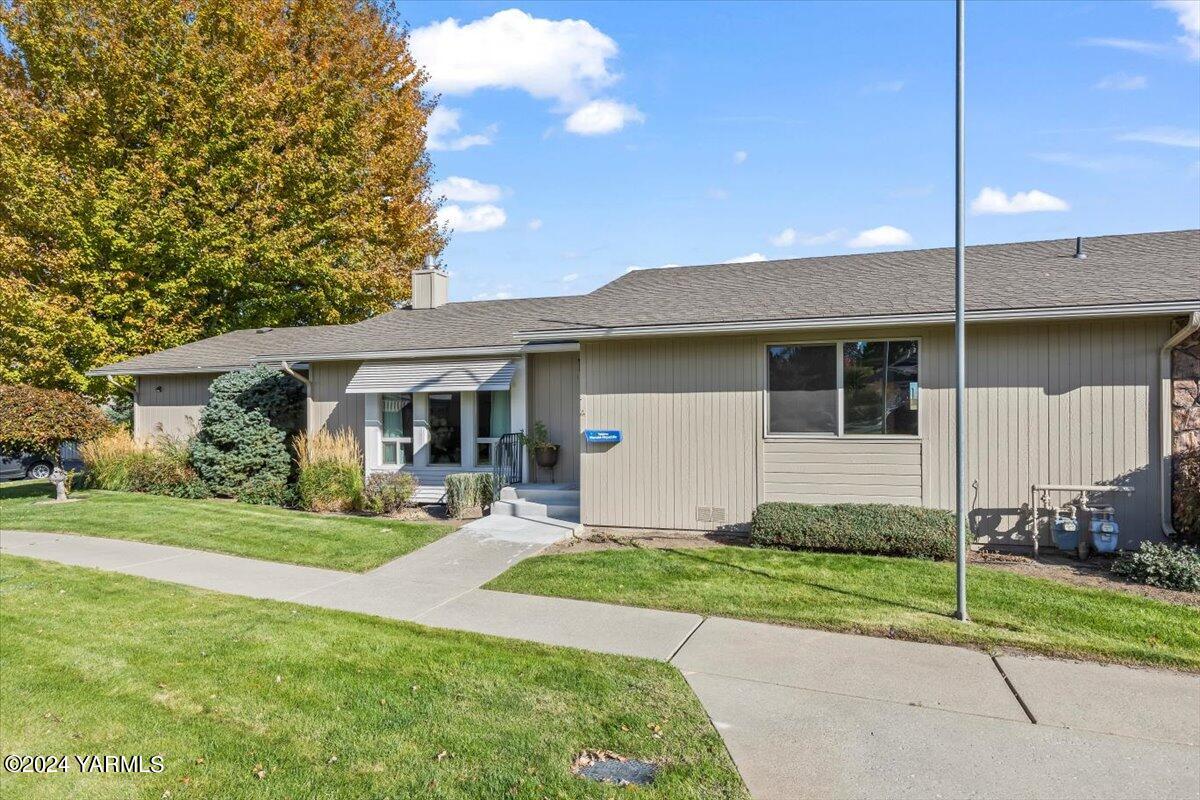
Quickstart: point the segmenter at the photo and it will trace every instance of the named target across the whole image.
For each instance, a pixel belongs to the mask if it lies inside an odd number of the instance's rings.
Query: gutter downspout
[[[1160,471],[1160,505],[1162,532],[1171,538],[1176,535],[1172,522],[1172,502],[1173,434],[1172,424],[1173,398],[1173,381],[1171,359],[1174,348],[1200,329],[1200,311],[1194,311],[1190,315],[1186,324],[1165,342],[1160,351],[1160,449],[1162,464]]]
[[[305,430],[308,435],[312,435],[311,425],[312,421],[312,389],[311,380],[294,371],[286,360],[281,360],[280,364],[283,371],[303,384],[306,392],[305,407]]]

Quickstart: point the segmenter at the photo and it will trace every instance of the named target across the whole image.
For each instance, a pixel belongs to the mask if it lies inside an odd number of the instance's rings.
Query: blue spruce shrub
[[[200,429],[192,444],[191,459],[194,467],[213,494],[261,504],[279,504],[283,502],[292,465],[286,436],[300,420],[297,408],[302,408],[303,390],[299,383],[285,374],[261,366],[250,370],[230,373],[218,377],[210,386],[211,398],[201,415]]]

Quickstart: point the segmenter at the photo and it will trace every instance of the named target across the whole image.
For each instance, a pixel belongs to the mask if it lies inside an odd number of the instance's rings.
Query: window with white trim
[[[918,436],[919,346],[917,339],[901,340],[858,340],[805,344],[770,345],[767,349],[767,432],[773,434],[808,434],[838,436],[873,435]]]
[[[380,396],[382,424],[381,430],[380,463],[385,466],[399,466],[412,463],[413,457],[412,431],[413,421],[413,395],[409,393],[388,393]]]
[[[511,432],[510,391],[481,391],[476,394],[476,465],[481,466],[491,465],[495,444],[502,435]]]

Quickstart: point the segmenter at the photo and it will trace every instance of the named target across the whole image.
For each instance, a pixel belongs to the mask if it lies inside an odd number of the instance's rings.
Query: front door
[[[434,465],[460,465],[462,461],[462,444],[461,393],[432,393],[428,395],[429,448],[429,464]]]

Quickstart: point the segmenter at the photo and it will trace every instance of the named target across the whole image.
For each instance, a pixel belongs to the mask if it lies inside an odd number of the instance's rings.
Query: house
[[[349,430],[362,441],[368,471],[409,469],[434,488],[448,472],[492,469],[499,437],[542,420],[562,450],[553,472],[523,463],[524,478],[576,488],[584,524],[657,529],[714,529],[746,522],[761,501],[881,502],[954,507],[954,426],[953,249],[934,249],[633,271],[582,296],[447,303],[447,274],[432,268],[414,272],[412,305],[352,325],[238,331],[103,367],[92,374],[136,376],[135,429],[138,436],[191,434],[215,375],[261,363],[293,371],[308,382],[308,427]],[[967,249],[968,458],[970,523],[984,541],[1027,544],[1030,484],[1123,484],[1135,491],[1112,498],[1126,543],[1161,537],[1169,522],[1170,352],[1200,320],[1200,230],[978,246]],[[619,431],[591,442],[584,431]]]

